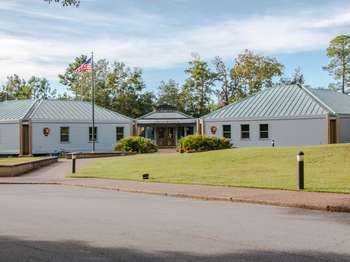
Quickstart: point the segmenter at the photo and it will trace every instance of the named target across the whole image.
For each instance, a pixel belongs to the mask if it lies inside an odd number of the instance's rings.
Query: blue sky
[[[328,85],[332,80],[322,68],[328,61],[325,50],[330,40],[338,34],[350,33],[350,0],[310,0],[306,1],[294,0],[246,0],[242,1],[228,0],[91,0],[81,0],[80,8],[63,8],[56,4],[49,5],[42,0],[0,0],[0,82],[3,83],[7,75],[16,73],[26,78],[35,75],[48,78],[53,86],[61,92],[65,89],[59,84],[57,77],[76,56],[90,53],[93,49],[97,58],[106,58],[110,61],[122,61],[131,66],[141,67],[144,71],[144,78],[149,89],[155,90],[161,81],[172,78],[182,83],[185,78],[184,69],[192,53],[196,53],[209,62],[216,56],[220,56],[231,65],[235,55],[247,48],[268,56],[274,56],[286,66],[285,72],[288,76],[296,67],[300,66],[306,78],[306,83],[315,87]]]

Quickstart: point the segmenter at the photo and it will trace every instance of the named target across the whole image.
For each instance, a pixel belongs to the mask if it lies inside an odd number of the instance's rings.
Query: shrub
[[[230,140],[226,138],[202,135],[191,135],[185,137],[180,140],[177,146],[177,151],[182,152],[197,152],[213,150],[224,149],[230,148],[231,146]]]
[[[115,147],[116,152],[117,151],[132,152],[143,153],[150,153],[157,152],[157,146],[149,139],[144,138],[144,137],[137,136],[133,136],[131,137],[124,138],[119,141]]]

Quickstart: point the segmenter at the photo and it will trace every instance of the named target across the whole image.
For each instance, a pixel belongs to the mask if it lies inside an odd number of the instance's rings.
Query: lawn
[[[22,163],[34,161],[39,160],[44,158],[42,157],[10,157],[8,158],[0,158],[0,165],[10,165]]]
[[[150,154],[102,159],[98,159],[78,172],[75,177],[87,177],[142,181],[141,174],[150,173],[150,181],[170,183],[198,184],[228,186],[237,186],[296,190],[296,153],[301,150],[305,152],[305,189],[309,191],[343,192],[350,193],[350,143],[342,145],[330,145],[303,147],[273,148],[243,148],[188,154]]]

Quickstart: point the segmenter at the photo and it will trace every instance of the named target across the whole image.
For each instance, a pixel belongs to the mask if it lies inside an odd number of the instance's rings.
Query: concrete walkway
[[[96,188],[130,192],[181,197],[186,197],[198,199],[230,201],[290,207],[294,207],[311,209],[344,212],[350,212],[350,194],[323,193],[313,192],[302,192],[282,190],[227,187],[196,185],[170,184],[149,182],[144,182],[83,178],[65,178],[71,171],[71,161],[67,160],[60,160],[58,163],[33,172],[24,176],[12,178],[0,178],[0,184],[56,184]],[[77,163],[77,169],[93,161],[92,159],[80,159]]]

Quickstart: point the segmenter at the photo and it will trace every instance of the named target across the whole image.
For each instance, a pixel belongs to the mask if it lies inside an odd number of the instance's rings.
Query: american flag
[[[87,72],[85,71],[91,70],[92,66],[92,58],[89,59],[78,67],[78,68],[74,70],[74,72],[79,74],[80,73]]]

